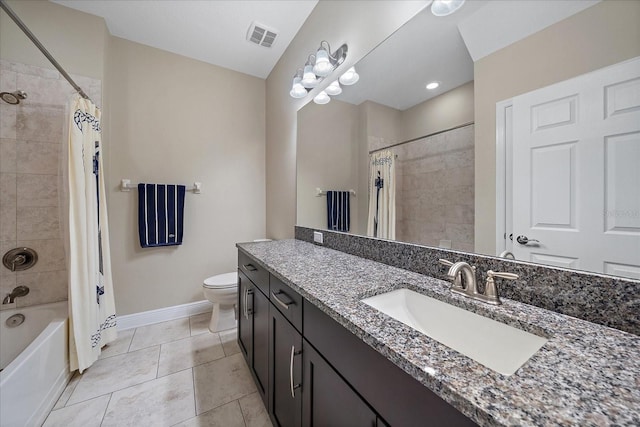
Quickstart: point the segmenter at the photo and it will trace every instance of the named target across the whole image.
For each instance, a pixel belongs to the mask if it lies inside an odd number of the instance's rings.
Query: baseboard
[[[117,316],[117,327],[119,331],[130,329],[157,323],[186,317],[207,312],[211,312],[212,308],[212,303],[206,300],[174,306],[121,316]]]

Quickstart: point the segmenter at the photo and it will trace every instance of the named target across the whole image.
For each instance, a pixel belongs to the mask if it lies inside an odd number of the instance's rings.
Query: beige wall
[[[265,233],[265,190],[264,186],[265,132],[265,84],[264,80],[114,37],[109,48],[108,86],[109,94],[110,173],[108,180],[110,228],[113,272],[117,312],[121,315],[202,300],[202,282],[207,276],[236,270],[236,243],[263,237]],[[191,184],[196,181],[202,182],[202,194],[187,193],[185,203],[185,228],[183,246],[141,249],[138,241],[137,220],[137,191],[119,192],[122,177],[137,182]]]
[[[606,0],[510,46],[481,59],[474,64],[475,84],[475,110],[476,134],[475,180],[476,184],[475,199],[475,250],[480,253],[495,254],[495,106],[496,102],[592,71],[640,55],[640,1]]]
[[[316,187],[325,190],[342,190],[357,189],[357,174],[352,166],[356,161],[357,150],[359,135],[358,106],[334,100],[328,105],[318,105],[312,102],[299,111],[297,117],[298,126],[297,163],[297,218],[304,218],[305,225],[316,228],[327,228],[326,197],[316,197]],[[351,198],[351,230],[358,230],[358,208],[356,200]]]
[[[267,194],[266,200],[267,236],[274,238],[285,238],[293,236],[296,210],[296,113],[309,99],[295,100],[288,95],[292,79],[296,69],[303,65],[308,55],[314,51],[322,40],[327,40],[334,48],[342,43],[348,43],[349,52],[345,63],[341,67],[341,71],[355,63],[424,7],[429,1],[378,1],[365,3],[358,1],[320,1],[268,77],[266,102],[267,118],[266,138],[267,142],[266,164],[267,170],[266,176]]]
[[[108,41],[109,35],[105,22],[102,18],[62,6],[43,0],[21,1],[9,0],[7,3],[67,72],[102,79],[104,74],[106,45]],[[16,62],[48,68],[54,68],[46,58],[22,32],[5,12],[0,11],[0,57]]]
[[[402,116],[401,127],[402,131],[401,138],[402,141],[420,137],[451,128],[474,121],[474,82],[471,81],[431,99],[408,109],[402,112]]]

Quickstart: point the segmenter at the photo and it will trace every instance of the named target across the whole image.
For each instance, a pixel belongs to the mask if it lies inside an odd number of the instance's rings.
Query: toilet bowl
[[[203,286],[203,290],[205,298],[214,304],[211,319],[209,325],[209,329],[212,333],[236,327],[237,282],[238,278],[237,272],[232,272],[213,276],[204,280]]]

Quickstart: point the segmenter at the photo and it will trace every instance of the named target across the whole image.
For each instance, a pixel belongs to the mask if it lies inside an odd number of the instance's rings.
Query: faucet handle
[[[485,301],[491,304],[497,305],[501,304],[500,297],[499,299],[498,289],[495,283],[494,277],[498,277],[511,280],[514,280],[519,278],[518,274],[503,272],[495,272],[491,270],[487,270],[487,278],[486,282],[484,295],[485,297]]]
[[[454,263],[445,259],[439,259],[439,263],[446,266],[450,267],[454,265]]]

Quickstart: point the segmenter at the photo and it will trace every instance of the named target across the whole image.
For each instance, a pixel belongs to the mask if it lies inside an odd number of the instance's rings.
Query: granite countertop
[[[282,240],[273,242],[241,243],[236,246],[331,317],[464,414],[482,426],[551,425],[603,426],[608,425],[640,425],[640,337],[624,332],[504,298],[502,306],[492,306],[450,293],[448,282],[297,240]],[[363,303],[360,299],[404,287],[408,288],[533,333],[549,337],[549,341],[513,375],[506,377],[451,349]]]

